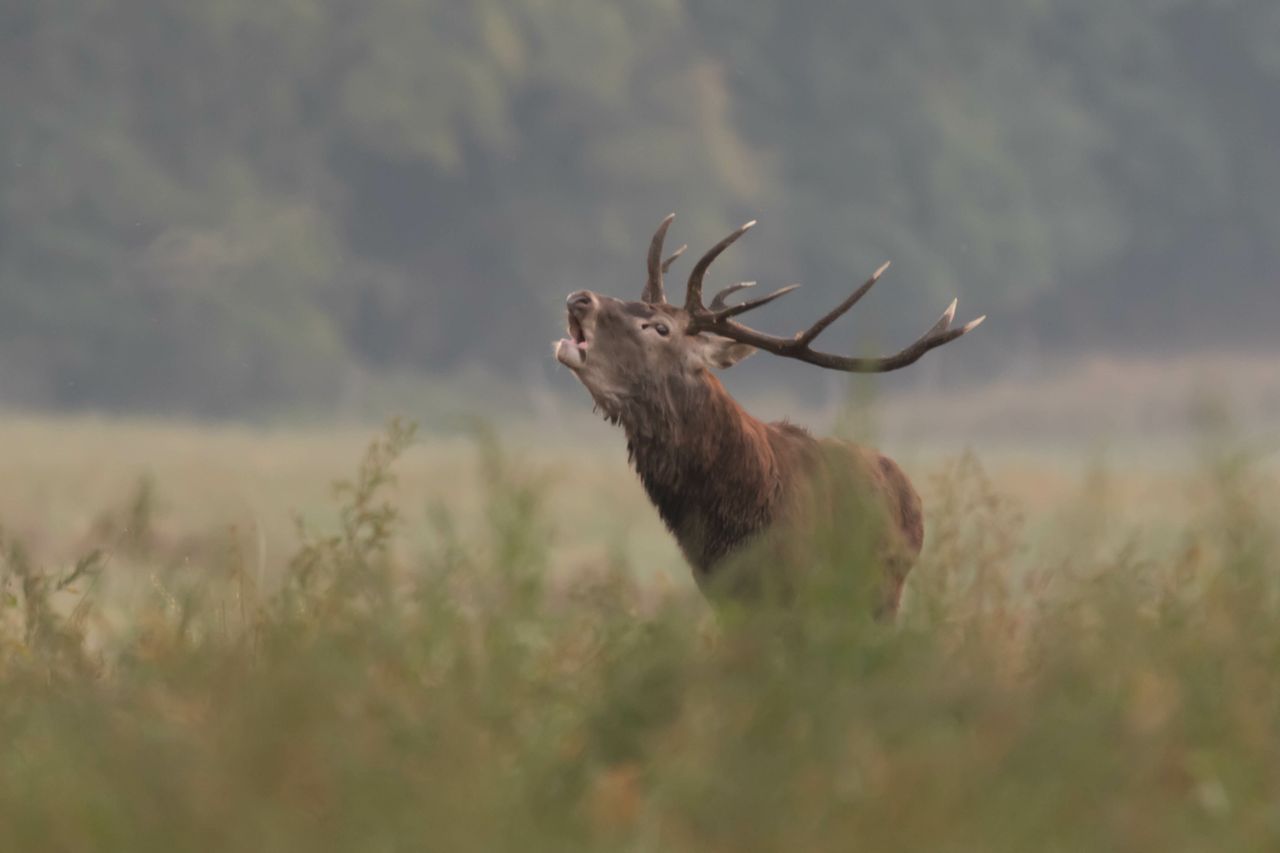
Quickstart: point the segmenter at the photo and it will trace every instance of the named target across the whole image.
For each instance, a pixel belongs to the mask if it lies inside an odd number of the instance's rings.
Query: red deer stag
[[[750,221],[712,247],[692,268],[683,308],[667,303],[662,276],[685,246],[663,261],[663,244],[674,213],[663,220],[648,246],[648,279],[639,302],[629,302],[583,290],[568,295],[568,336],[555,344],[555,357],[578,377],[606,418],[625,429],[630,459],[652,501],[691,565],[700,587],[718,588],[723,578],[734,578],[725,588],[732,593],[758,593],[763,584],[781,582],[784,588],[810,559],[819,531],[858,528],[870,534],[877,570],[874,610],[881,618],[896,615],[903,583],[924,542],[921,500],[897,463],[873,450],[835,439],[816,439],[793,423],[762,423],[739,406],[710,370],[728,368],[757,349],[841,372],[876,373],[900,369],[978,326],[985,316],[953,329],[955,301],[920,339],[896,354],[881,358],[846,357],[812,349],[813,340],[871,290],[888,263],[809,328],[791,337],[775,337],[745,326],[733,318],[767,304],[799,286],[791,285],[765,296],[729,305],[725,298],[750,284],[731,284],[704,306],[702,284],[711,262],[755,224]],[[855,510],[839,491],[851,484],[859,496]],[[757,557],[749,562],[737,558],[749,552]]]

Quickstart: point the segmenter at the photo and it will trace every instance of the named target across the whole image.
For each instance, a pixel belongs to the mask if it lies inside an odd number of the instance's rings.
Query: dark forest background
[[[0,404],[221,415],[338,404],[363,383],[479,373],[521,381],[552,372],[548,342],[559,334],[564,293],[584,286],[636,299],[643,279],[643,248],[659,218],[678,210],[673,237],[698,251],[746,218],[762,224],[714,270],[718,283],[740,277],[807,286],[758,321],[780,332],[816,315],[887,258],[893,271],[830,347],[884,350],[919,334],[954,295],[963,319],[986,312],[993,320],[935,368],[960,382],[1089,351],[1158,353],[1274,345],[1280,304],[1280,4],[1272,0],[870,0],[830,4],[672,0],[612,4],[591,0],[0,0]]]

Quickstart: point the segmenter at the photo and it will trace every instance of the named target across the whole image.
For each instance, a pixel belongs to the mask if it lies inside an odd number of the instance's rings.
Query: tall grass
[[[969,455],[953,461],[931,484],[929,539],[897,625],[888,628],[811,595],[782,608],[712,610],[693,592],[640,581],[621,555],[575,573],[553,572],[543,476],[511,459],[491,437],[478,441],[485,527],[469,534],[445,503],[428,508],[429,545],[406,555],[401,534],[407,522],[391,497],[396,459],[413,440],[412,429],[396,423],[369,448],[353,479],[339,486],[336,522],[319,530],[302,525],[299,546],[280,578],[260,578],[243,535],[212,536],[178,565],[150,532],[157,499],[149,483],[99,519],[98,548],[61,572],[44,571],[16,539],[5,537],[0,575],[0,849],[16,851],[157,850],[736,850],[826,849],[982,851],[1267,850],[1280,845],[1280,603],[1275,485],[1224,437],[1208,444],[1189,488],[1200,506],[1195,519],[1172,536],[1116,528],[1102,469],[1074,502],[1033,526]],[[153,568],[125,618],[105,618],[103,588],[124,553]]]

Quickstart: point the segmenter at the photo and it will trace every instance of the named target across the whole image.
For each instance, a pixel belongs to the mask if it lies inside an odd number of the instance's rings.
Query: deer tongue
[[[563,338],[553,344],[555,356],[559,362],[572,369],[580,369],[585,366],[587,345],[585,341],[580,342],[567,338]]]

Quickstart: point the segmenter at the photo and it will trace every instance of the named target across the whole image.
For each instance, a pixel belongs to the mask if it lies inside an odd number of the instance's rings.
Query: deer
[[[924,514],[920,497],[900,465],[878,451],[840,438],[818,438],[788,420],[766,423],[752,416],[730,395],[713,371],[727,369],[758,351],[832,370],[864,374],[889,372],[912,365],[930,351],[958,339],[985,321],[985,315],[953,328],[956,300],[919,339],[895,354],[884,357],[841,356],[812,348],[816,338],[868,294],[890,265],[885,263],[851,294],[806,329],[789,337],[771,336],[736,319],[797,289],[793,283],[766,295],[730,304],[729,298],[755,282],[730,284],[704,305],[703,281],[713,261],[757,223],[747,222],[710,248],[694,265],[688,277],[683,306],[667,302],[663,276],[688,247],[682,246],[664,259],[665,239],[675,213],[663,218],[647,248],[647,278],[639,301],[626,301],[583,289],[567,296],[567,336],[554,343],[554,356],[588,391],[601,415],[625,432],[629,460],[649,498],[692,569],[696,583],[708,596],[753,599],[767,590],[792,590],[828,539],[820,533],[855,529],[868,541],[874,569],[866,591],[874,618],[893,621],[899,608],[904,583],[924,544]]]

